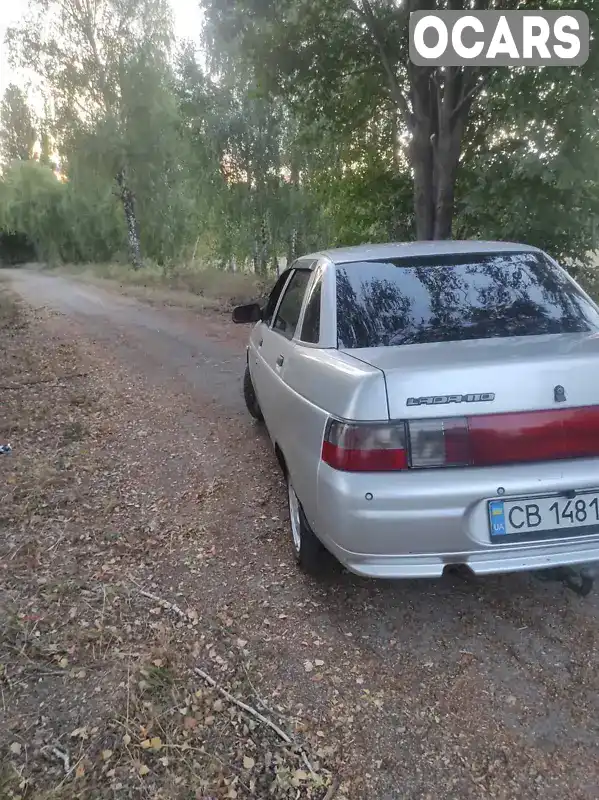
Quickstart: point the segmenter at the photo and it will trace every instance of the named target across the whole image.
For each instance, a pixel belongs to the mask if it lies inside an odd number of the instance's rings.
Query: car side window
[[[273,329],[287,338],[292,339],[294,335],[299,318],[307,285],[309,281],[311,274],[310,270],[296,270],[287,287],[284,295],[282,299],[274,322]]]
[[[286,270],[278,278],[271,292],[263,313],[262,322],[269,326],[273,316],[282,291],[289,276],[290,270]]]
[[[307,343],[318,343],[320,336],[320,318],[321,308],[322,280],[320,277],[312,286],[308,297],[307,298],[300,340]]]

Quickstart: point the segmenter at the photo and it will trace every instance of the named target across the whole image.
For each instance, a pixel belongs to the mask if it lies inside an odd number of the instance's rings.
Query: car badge
[[[566,396],[564,387],[560,385],[554,386],[554,398],[555,402],[566,402]]]

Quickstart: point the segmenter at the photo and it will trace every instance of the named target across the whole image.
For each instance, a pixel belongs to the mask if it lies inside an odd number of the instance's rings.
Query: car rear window
[[[336,266],[337,321],[338,347],[346,349],[532,335],[599,331],[599,313],[574,284],[541,253],[529,252],[446,255],[350,263]]]

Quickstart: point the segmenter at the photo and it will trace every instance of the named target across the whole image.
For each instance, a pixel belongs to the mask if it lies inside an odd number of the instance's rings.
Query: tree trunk
[[[412,103],[413,107],[412,140],[409,151],[414,181],[414,206],[416,234],[418,240],[447,239],[452,238],[452,225],[454,210],[455,189],[464,132],[468,115],[474,93],[472,79],[466,80],[464,74],[448,67],[443,76],[443,88],[439,83],[439,74],[432,70],[418,75],[412,82]]]
[[[119,187],[121,200],[123,207],[127,229],[127,235],[129,255],[130,261],[134,269],[139,269],[142,265],[141,249],[138,225],[136,214],[135,196],[128,183],[125,169],[124,168],[119,171],[116,179]]]
[[[470,105],[464,95],[464,74],[453,67],[448,67],[445,72],[445,83],[442,95],[437,83],[438,131],[434,141],[435,199],[435,216],[434,239],[447,239],[452,237],[452,223],[454,211],[455,188],[464,131]]]
[[[435,153],[434,142],[438,125],[438,111],[429,71],[413,71],[411,78],[412,85],[411,98],[413,109],[409,153],[413,174],[414,213],[417,240],[429,240],[434,238],[436,201],[435,180]]]
[[[355,7],[367,26],[378,49],[383,70],[389,85],[390,97],[394,106],[394,117],[400,115],[411,137],[408,155],[413,174],[414,216],[417,240],[429,240],[434,237],[435,225],[436,194],[434,185],[435,171],[433,142],[437,127],[438,108],[436,91],[432,83],[432,70],[408,64],[409,93],[398,83],[397,66],[387,48],[385,27],[377,17],[369,0],[360,0]],[[424,6],[430,6],[432,0],[422,3],[409,3],[407,7],[410,11],[420,10]]]
[[[461,149],[463,126],[461,125],[440,135],[435,155],[436,189],[435,218],[433,239],[449,239],[452,235],[452,223],[454,211],[455,187]]]
[[[428,136],[415,130],[409,151],[413,174],[414,219],[415,219],[416,236],[417,240],[429,240],[434,238],[435,222],[435,200],[433,190],[433,173],[434,169],[433,156],[433,150]]]
[[[260,240],[259,267],[259,275],[266,275],[268,271],[268,243],[269,245],[268,226],[265,214],[261,219]]]
[[[414,189],[414,210],[416,235],[419,240],[451,238],[455,188],[463,136],[470,108],[481,90],[485,80],[478,67],[421,67],[408,62],[407,67],[409,90],[398,81],[396,57],[388,50],[387,31],[383,22],[375,13],[371,0],[354,0],[353,7],[368,28],[379,53],[382,70],[388,82],[390,98],[411,136],[409,158],[413,173]],[[438,4],[433,0],[407,0],[402,4],[407,11],[433,10]],[[464,10],[464,0],[448,0],[449,11]],[[474,9],[479,10],[489,8],[489,0],[475,0]]]
[[[400,169],[399,148],[399,135],[400,133],[398,121],[398,109],[394,106],[392,111],[391,124],[392,155],[393,164],[396,172],[399,173]]]
[[[288,241],[287,262],[289,266],[296,258],[297,252],[297,230],[294,226],[291,231]]]
[[[451,238],[454,207],[455,188],[464,129],[464,119],[459,118],[446,127],[442,125],[435,131],[430,134],[426,126],[415,125],[409,152],[413,175],[413,187],[416,236],[418,240],[434,240]]]

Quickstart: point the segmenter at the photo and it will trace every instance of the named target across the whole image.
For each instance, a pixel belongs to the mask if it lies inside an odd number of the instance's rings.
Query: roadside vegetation
[[[414,70],[408,65],[406,16],[401,5],[381,0],[341,0],[336,3],[289,0],[277,2],[202,0],[203,30],[189,31],[195,43],[175,39],[168,0],[102,0],[91,5],[68,0],[28,0],[28,14],[9,31],[8,44],[13,63],[35,79],[30,87],[9,85],[0,106],[0,260],[82,264],[123,263],[123,268],[159,274],[178,286],[195,269],[271,274],[292,257],[325,246],[434,237],[508,239],[529,242],[572,264],[597,250],[599,199],[599,135],[596,124],[599,76],[597,47],[583,67],[570,69]],[[597,3],[586,2],[592,30],[599,19]],[[562,9],[563,0],[553,0],[543,8]],[[444,176],[442,187],[428,168]]]
[[[191,308],[203,312],[228,312],[236,305],[266,297],[274,282],[276,274],[261,275],[248,271],[231,272],[214,268],[200,268],[196,266],[173,266],[168,269],[149,264],[133,271],[127,264],[117,263],[101,264],[63,264],[52,267],[46,265],[43,271],[53,274],[71,275],[86,282],[103,284],[151,304],[156,303]],[[30,268],[39,269],[41,265],[31,264]]]

